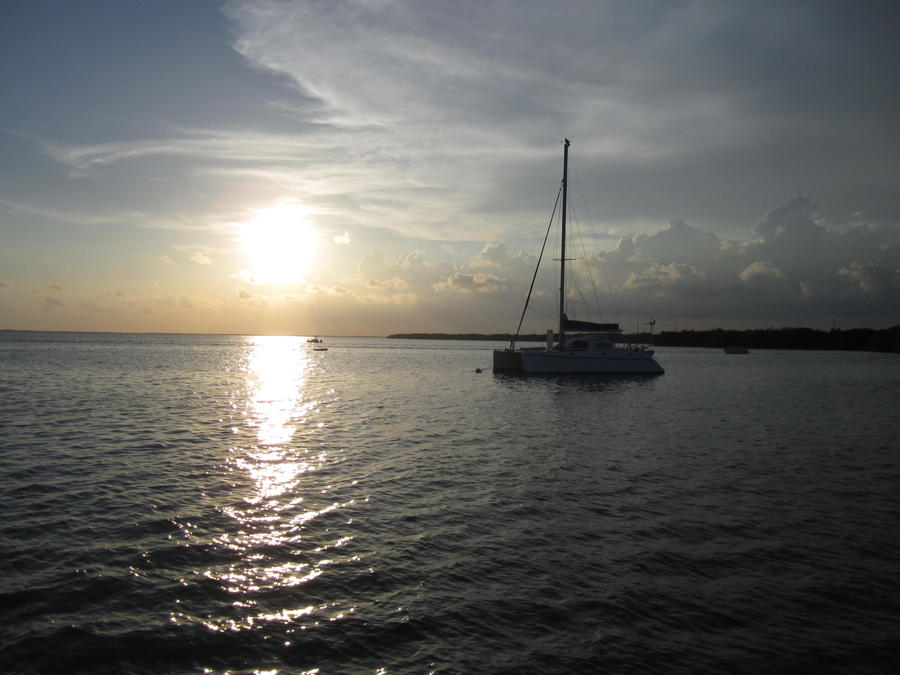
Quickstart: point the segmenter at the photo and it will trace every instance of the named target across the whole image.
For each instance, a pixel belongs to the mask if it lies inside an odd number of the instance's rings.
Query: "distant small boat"
[[[323,341],[317,337],[312,337],[307,339],[307,343],[320,343]]]
[[[547,348],[516,348],[514,337],[507,349],[493,351],[493,371],[498,372],[561,374],[661,374],[665,371],[653,357],[654,351],[646,346],[624,342],[621,329],[617,323],[596,323],[569,319],[565,312],[566,226],[568,159],[569,139],[564,140],[563,175],[561,189],[562,200],[560,246],[560,283],[558,341],[554,346],[553,329],[547,330]],[[525,302],[526,310],[531,296],[530,290]],[[573,335],[566,335],[567,330],[573,331]]]
[[[723,348],[726,354],[745,354],[749,353],[749,349],[745,347],[737,346],[727,346]]]
[[[316,347],[312,350],[315,351],[326,351],[329,349],[325,347]]]

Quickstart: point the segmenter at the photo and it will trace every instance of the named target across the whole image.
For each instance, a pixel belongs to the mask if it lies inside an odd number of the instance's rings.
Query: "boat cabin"
[[[605,334],[587,334],[585,335],[577,335],[566,339],[564,345],[564,350],[576,351],[610,349],[615,345],[612,336]]]
[[[638,352],[643,351],[647,351],[643,345],[634,345],[630,343],[621,344],[621,335],[617,333],[594,333],[592,334],[582,334],[574,335],[565,339],[563,351],[576,352],[603,352],[615,349]]]

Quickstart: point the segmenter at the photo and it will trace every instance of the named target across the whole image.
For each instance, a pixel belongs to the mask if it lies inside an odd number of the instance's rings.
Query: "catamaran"
[[[664,370],[654,358],[654,351],[647,346],[625,342],[618,323],[598,323],[568,319],[566,312],[565,274],[566,266],[566,226],[569,140],[565,138],[563,172],[561,189],[562,201],[560,244],[560,277],[558,339],[554,344],[553,329],[548,329],[546,347],[516,348],[516,340],[522,325],[522,320],[508,348],[493,351],[493,371],[498,372],[514,372],[538,374],[663,374]],[[529,291],[522,314],[524,318],[531,295]]]

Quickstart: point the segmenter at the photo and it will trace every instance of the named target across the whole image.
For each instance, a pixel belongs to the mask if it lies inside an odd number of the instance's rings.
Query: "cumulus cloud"
[[[365,255],[358,264],[356,280],[348,280],[348,285],[343,290],[348,293],[363,293],[370,301],[387,302],[396,302],[400,304],[411,305],[423,296],[432,296],[434,286],[452,272],[452,265],[445,262],[427,262],[420,251],[412,251],[401,256],[397,262],[388,264],[380,252],[374,251]]]
[[[434,284],[435,290],[442,291],[458,291],[468,293],[474,292],[481,293],[491,293],[498,290],[503,280],[495,275],[490,273],[482,273],[468,274],[462,271],[457,270],[445,280]]]
[[[886,235],[860,225],[834,229],[819,221],[814,203],[805,197],[792,198],[746,227],[750,240],[730,240],[682,221],[674,221],[656,232],[620,239],[613,245],[583,257],[579,246],[568,276],[576,283],[567,300],[571,313],[583,318],[615,320],[624,326],[633,320],[636,306],[646,315],[652,314],[665,326],[709,325],[713,322],[749,324],[780,322],[785,324],[830,325],[834,317],[850,320],[859,312],[880,308],[888,322],[900,306],[900,251]],[[513,255],[505,242],[491,242],[462,262],[451,264],[427,259],[421,251],[411,251],[390,264],[380,252],[370,252],[360,261],[356,280],[346,284],[348,295],[388,304],[401,293],[423,313],[442,306],[447,322],[460,311],[468,319],[478,318],[484,329],[507,329],[515,323],[532,279],[537,256],[520,252]],[[532,298],[534,330],[554,323],[558,272],[553,271],[552,254],[546,255]],[[868,298],[865,304],[852,301],[855,296]]]
[[[334,236],[333,239],[334,243],[338,245],[345,245],[350,244],[353,239],[349,231],[345,230],[343,234]]]
[[[716,235],[688,225],[680,220],[671,223],[667,229],[652,235],[640,235],[633,246],[640,249],[642,256],[662,264],[675,263],[675,262],[688,264],[703,263],[713,260],[718,256],[720,249],[720,242]]]
[[[365,280],[365,286],[369,289],[396,290],[406,290],[409,288],[409,284],[403,279],[396,277],[395,278],[379,280],[369,278]]]
[[[485,246],[472,262],[472,265],[476,266],[501,267],[508,264],[510,258],[506,244],[501,242],[491,242],[485,245]]]
[[[710,296],[714,291],[705,272],[701,269],[686,263],[672,262],[666,265],[654,265],[640,272],[633,272],[624,283],[623,288],[641,292],[660,297],[695,296]]]
[[[752,284],[757,283],[769,283],[786,279],[786,275],[779,269],[770,263],[763,261],[757,261],[752,263],[742,270],[739,275],[739,279],[743,282]]]
[[[871,295],[879,295],[885,293],[892,285],[896,285],[900,270],[889,270],[875,263],[862,263],[854,261],[847,266],[838,270],[838,275],[853,280],[864,293]]]
[[[42,307],[44,311],[51,311],[62,308],[65,306],[63,302],[56,298],[52,297],[45,297],[42,302]]]

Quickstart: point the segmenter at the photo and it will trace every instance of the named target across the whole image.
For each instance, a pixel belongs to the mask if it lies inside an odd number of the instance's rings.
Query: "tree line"
[[[900,325],[884,329],[873,329],[865,328],[820,330],[800,327],[791,327],[737,330],[727,330],[719,328],[702,330],[663,331],[652,336],[648,333],[626,335],[622,337],[633,342],[650,343],[661,346],[719,348],[738,346],[753,349],[791,349],[872,351],[900,353]],[[512,334],[446,333],[397,333],[386,337],[398,339],[425,339],[470,340],[509,342]],[[518,342],[546,342],[546,335],[528,335],[518,336]]]

